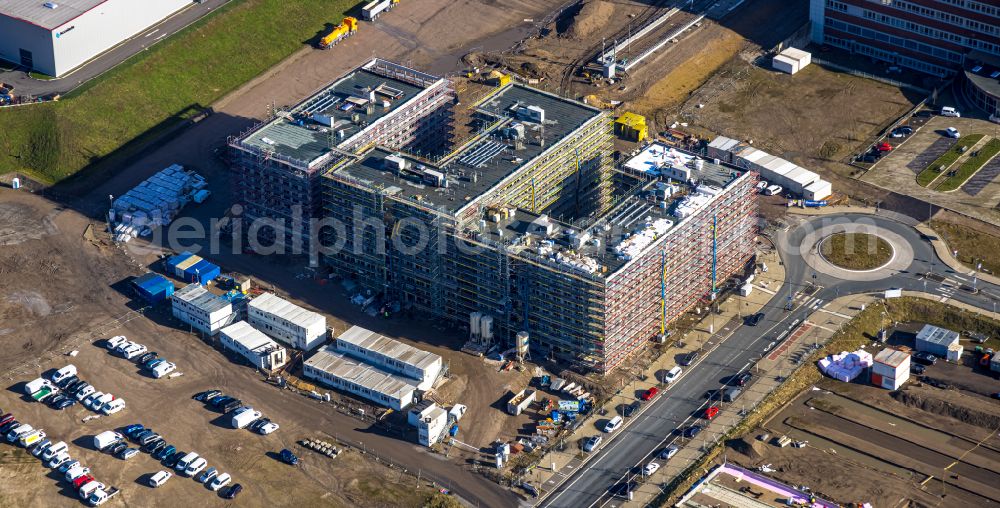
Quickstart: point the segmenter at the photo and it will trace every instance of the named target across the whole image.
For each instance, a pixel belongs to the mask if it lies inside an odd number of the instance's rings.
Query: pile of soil
[[[989,429],[995,429],[1000,427],[1000,414],[987,412],[954,403],[949,400],[926,396],[906,390],[899,390],[890,395],[899,402],[912,407],[917,407],[924,411],[950,417],[972,425]],[[954,398],[959,395],[953,391],[947,391]]]
[[[565,29],[560,31],[561,36],[573,39],[584,39],[603,27],[614,14],[615,10],[614,4],[604,0],[582,0],[579,9]]]
[[[744,437],[727,441],[726,445],[736,452],[748,457],[751,461],[755,462],[762,459],[764,456],[764,444],[752,437],[744,436]]]

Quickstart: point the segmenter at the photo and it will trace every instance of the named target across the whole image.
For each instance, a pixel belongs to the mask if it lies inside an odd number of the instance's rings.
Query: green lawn
[[[929,165],[917,175],[917,183],[922,186],[926,187],[938,177],[942,172],[946,172],[961,156],[963,147],[966,148],[973,146],[985,136],[981,134],[972,134],[960,138],[950,149]],[[943,166],[944,169],[940,171],[937,169]]]
[[[984,147],[978,150],[977,156],[966,159],[959,167],[954,176],[948,177],[935,189],[939,191],[952,191],[957,189],[963,184],[976,172],[990,160],[1000,152],[1000,140],[993,138],[984,145]]]
[[[221,97],[279,62],[325,31],[328,23],[339,23],[343,13],[358,2],[343,0],[236,0],[230,4],[68,95],[59,102],[0,111],[0,172],[21,171],[45,183],[59,182],[93,163],[102,172],[115,165],[115,160],[137,149],[136,142],[110,161],[105,158],[132,141],[141,141],[192,117]]]

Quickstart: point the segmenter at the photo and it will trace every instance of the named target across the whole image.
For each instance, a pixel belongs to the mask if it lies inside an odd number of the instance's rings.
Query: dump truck
[[[319,43],[320,49],[327,49],[335,45],[342,40],[348,37],[357,31],[357,19],[353,17],[344,17],[341,24],[334,27],[330,33],[322,38]]]

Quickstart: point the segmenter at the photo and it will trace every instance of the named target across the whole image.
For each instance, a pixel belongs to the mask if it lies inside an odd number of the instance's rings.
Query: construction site
[[[718,164],[654,143],[639,155],[641,166],[614,163],[612,119],[603,110],[530,87],[502,81],[467,106],[448,80],[375,59],[288,111],[277,112],[273,120],[230,140],[239,181],[238,197],[248,216],[298,220],[303,228],[287,227],[286,238],[303,246],[316,242],[332,275],[361,285],[383,312],[414,311],[441,317],[469,331],[472,352],[516,352],[519,359],[551,360],[583,372],[610,372],[650,340],[666,335],[666,326],[701,299],[712,300],[721,281],[742,270],[752,255],[756,224],[756,173]],[[306,222],[315,217],[335,223],[315,239]]]

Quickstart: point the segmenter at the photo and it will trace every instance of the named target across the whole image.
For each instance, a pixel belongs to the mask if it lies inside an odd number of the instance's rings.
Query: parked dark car
[[[223,494],[224,499],[234,499],[243,489],[242,485],[237,483],[237,484],[230,486]]]
[[[65,389],[78,381],[79,377],[76,375],[72,375],[60,381],[56,385],[61,389]]]
[[[636,489],[638,485],[636,481],[628,481],[619,483],[613,486],[609,490],[612,495],[618,497],[624,498],[628,498],[630,493]]]
[[[755,326],[759,324],[761,320],[765,317],[764,313],[759,312],[748,316],[745,320],[745,324],[749,326]]]
[[[693,364],[697,360],[701,353],[697,351],[693,351],[686,354],[682,357],[680,361],[680,365],[685,366],[689,366]]]
[[[996,392],[991,395],[992,398],[1000,400],[1000,392]]]
[[[913,360],[921,364],[928,365],[933,365],[937,362],[937,357],[931,353],[925,352],[917,352],[912,355]]]
[[[167,467],[173,468],[181,458],[182,458],[189,452],[178,450],[168,457],[162,460],[162,464]]]
[[[294,453],[287,449],[283,449],[279,454],[281,461],[285,463],[293,466],[298,464],[299,460],[297,456]]]
[[[44,402],[50,406],[50,407],[54,408],[58,406],[58,404],[69,398],[65,395],[60,393],[50,397]]]
[[[693,438],[697,436],[702,430],[702,426],[698,425],[693,425],[688,427],[683,431],[682,435],[687,438]]]
[[[261,427],[271,420],[264,418],[259,418],[252,422],[246,427],[249,431],[253,432],[257,432]]]
[[[88,384],[85,380],[78,379],[75,381],[64,390],[64,394],[65,393],[72,395],[76,393],[80,389]]]
[[[923,365],[915,363],[911,363],[910,368],[910,372],[914,374],[921,375],[925,373],[926,369],[927,368]]]
[[[158,353],[155,352],[151,353],[147,353],[147,355],[153,355],[148,360],[144,362],[140,362],[140,366],[141,364],[144,369],[151,369],[154,363],[160,360]]]
[[[745,371],[733,377],[733,384],[737,386],[745,386],[752,379],[753,375],[750,371]]]
[[[239,399],[235,399],[228,402],[221,407],[223,413],[227,413],[239,407],[243,406],[243,402]]]
[[[14,419],[1,426],[0,427],[0,434],[6,434],[12,429],[21,423],[15,419]]]
[[[207,391],[200,392],[192,397],[194,400],[201,401],[205,402],[210,400],[215,397],[222,394],[222,392],[218,390],[205,390]]]
[[[158,352],[149,352],[140,356],[136,363],[145,366],[149,362],[158,357]]]
[[[154,459],[159,460],[163,460],[168,457],[172,456],[176,451],[176,447],[172,445],[168,445],[163,448],[152,454],[151,455]]]
[[[144,426],[140,424],[130,424],[122,429],[122,433],[126,436],[130,438],[134,438],[136,434],[145,430]]]
[[[632,417],[635,413],[642,405],[637,401],[627,405],[623,404],[618,407],[619,411],[621,415],[625,418]]]
[[[105,449],[106,452],[112,455],[117,455],[123,451],[128,448],[128,443],[122,441],[118,443]]]
[[[59,403],[53,407],[58,410],[62,410],[77,404],[77,400],[71,397],[67,397],[67,398]]]
[[[163,439],[158,437],[144,444],[141,449],[147,453],[152,454],[168,445]]]
[[[219,394],[209,399],[208,402],[211,406],[216,407],[223,405],[231,400],[235,398],[223,394]]]

